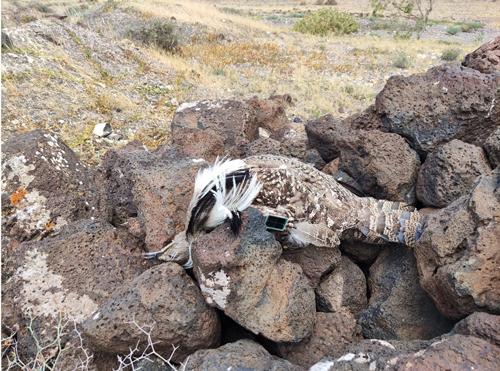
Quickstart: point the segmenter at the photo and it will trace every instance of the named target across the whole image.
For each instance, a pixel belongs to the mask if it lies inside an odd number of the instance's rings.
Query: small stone
[[[269,138],[270,136],[270,132],[265,129],[261,127],[259,127],[258,130],[258,137],[261,138]]]
[[[114,141],[118,141],[123,139],[123,135],[119,133],[112,133],[107,136],[107,139]]]
[[[112,126],[107,123],[98,123],[100,124],[96,124],[93,130],[93,134],[96,136],[101,137],[106,137],[112,133]]]

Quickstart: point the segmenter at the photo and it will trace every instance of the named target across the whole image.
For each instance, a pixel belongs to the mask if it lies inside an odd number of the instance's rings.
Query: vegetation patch
[[[450,25],[446,30],[447,34],[451,35],[455,35],[459,33],[461,31],[461,27],[457,25]]]
[[[461,52],[461,50],[453,48],[448,48],[443,51],[441,55],[441,59],[445,61],[454,61],[457,59]]]
[[[403,69],[407,69],[411,66],[411,62],[410,58],[407,54],[403,52],[399,52],[394,59],[392,65],[397,68]]]
[[[131,29],[128,33],[129,37],[142,43],[147,46],[153,46],[171,52],[177,49],[179,42],[174,26],[171,22],[160,19],[157,19],[137,29]]]
[[[461,31],[464,32],[473,32],[482,29],[484,26],[484,24],[480,22],[476,21],[472,21],[474,22],[464,22],[460,23]]]
[[[459,33],[460,32],[467,32],[465,33],[477,31],[483,28],[484,24],[480,22],[474,21],[472,22],[462,22],[453,24],[447,27],[446,32],[451,35],[455,35]]]
[[[264,43],[248,42],[233,42],[229,43],[215,43],[194,44],[186,46],[181,49],[181,53],[184,57],[193,58],[216,69],[222,69],[226,66],[231,65],[243,64],[258,65],[277,66],[286,61],[286,57],[280,48],[277,44],[268,42]]]
[[[324,36],[331,33],[338,35],[348,34],[357,32],[359,28],[358,22],[356,21],[354,17],[346,13],[331,9],[322,9],[309,15],[295,23],[293,30],[298,32]]]

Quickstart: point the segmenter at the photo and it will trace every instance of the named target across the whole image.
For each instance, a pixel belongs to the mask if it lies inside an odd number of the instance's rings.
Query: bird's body
[[[308,228],[320,234],[313,244],[320,245],[322,239],[327,247],[336,241],[348,239],[361,240],[372,243],[383,242],[396,242],[412,246],[418,236],[420,225],[420,215],[414,208],[403,203],[376,199],[369,197],[359,197],[341,185],[331,176],[320,171],[315,168],[296,159],[267,155],[260,155],[245,159],[246,164],[262,185],[261,189],[252,206],[259,208],[265,213],[274,213],[284,215],[292,221],[290,231],[293,240],[294,229]]]
[[[296,159],[271,155],[259,155],[240,160],[217,162],[211,167],[201,171],[196,178],[194,191],[187,218],[185,236],[176,238],[177,242],[169,245],[161,253],[170,252],[159,258],[165,260],[185,260],[185,251],[199,233],[207,233],[220,224],[229,221],[234,232],[238,233],[240,222],[240,213],[249,206],[256,207],[265,215],[278,216],[288,221],[285,232],[289,243],[300,246],[313,245],[331,247],[339,245],[341,240],[360,240],[371,243],[394,242],[412,246],[419,236],[421,228],[421,219],[419,213],[412,207],[402,203],[376,199],[369,197],[359,197],[341,185],[332,177]],[[178,244],[182,237],[188,243]]]

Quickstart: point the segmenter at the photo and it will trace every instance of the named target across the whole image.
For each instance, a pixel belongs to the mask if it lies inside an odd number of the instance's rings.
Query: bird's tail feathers
[[[392,242],[404,244],[412,248],[420,237],[423,227],[423,216],[413,207],[404,203],[373,199],[366,207],[364,215],[360,220],[358,228],[365,236],[368,242],[380,243],[381,242]]]

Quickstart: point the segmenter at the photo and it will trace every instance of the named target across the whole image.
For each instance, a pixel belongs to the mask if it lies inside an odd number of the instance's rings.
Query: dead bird
[[[185,268],[192,267],[191,244],[201,233],[209,233],[218,226],[228,222],[236,237],[241,227],[241,213],[250,206],[257,208],[266,216],[267,231],[279,233],[281,237],[285,236],[288,245],[303,247],[310,245],[326,247],[337,247],[342,240],[356,240],[371,243],[395,242],[412,247],[421,235],[423,218],[415,208],[403,203],[358,196],[342,186],[332,177],[296,159],[272,155],[256,155],[245,159],[229,160],[218,160],[210,167],[200,170],[195,180],[193,195],[187,213],[185,230],[177,235],[174,240],[159,251],[146,254],[146,258],[158,258],[162,260],[183,263]]]

